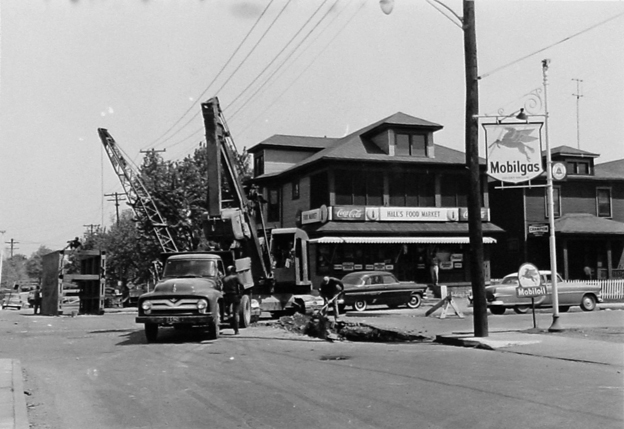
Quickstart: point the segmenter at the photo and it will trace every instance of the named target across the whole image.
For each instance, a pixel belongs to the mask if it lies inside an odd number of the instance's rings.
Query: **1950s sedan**
[[[518,273],[513,273],[504,277],[499,284],[487,286],[485,290],[488,307],[493,314],[499,315],[504,313],[506,309],[511,308],[517,313],[526,313],[531,307],[531,298],[523,297],[518,297],[516,290],[519,286]],[[601,287],[581,281],[565,281],[557,274],[557,285],[559,310],[563,312],[568,311],[571,306],[580,306],[583,311],[594,311],[598,302],[602,302]],[[541,283],[546,286],[547,294],[534,297],[536,308],[552,307],[552,299],[551,272],[546,270],[540,270]]]
[[[420,307],[427,286],[417,284],[413,282],[400,282],[392,273],[383,271],[363,271],[346,274],[342,279],[345,288],[344,293],[344,302],[341,306],[351,306],[357,311],[365,311],[368,305],[383,304],[391,308],[395,308],[401,305],[405,305],[410,308],[414,309]]]

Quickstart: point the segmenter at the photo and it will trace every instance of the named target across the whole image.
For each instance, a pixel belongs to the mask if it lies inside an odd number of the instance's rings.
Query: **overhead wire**
[[[288,1],[265,30],[247,54],[242,60],[239,64],[220,87],[216,91],[216,93],[220,93],[220,92],[224,87],[234,76],[246,62],[251,55],[255,51],[258,46],[264,39],[267,33],[272,29],[274,25],[284,12],[287,7],[291,2],[293,0],[288,0]],[[187,126],[198,116],[200,112],[198,110],[193,116],[178,129],[174,134],[163,140],[163,143],[169,140]],[[205,93],[208,88],[203,92]]]
[[[261,112],[251,121],[249,122],[247,126],[239,131],[239,134],[242,134],[248,129],[257,121],[259,117],[271,108],[305,73],[315,62],[316,60],[335,40],[348,26],[355,17],[363,8],[366,2],[362,2],[359,7],[348,20],[317,54],[307,65],[288,86],[284,88],[280,94]],[[341,14],[348,8],[346,7],[339,13]]]
[[[199,96],[195,98],[196,101],[201,99],[221,75],[248,39],[254,30],[258,25],[270,7],[274,0],[270,0],[269,2],[258,18],[226,62],[212,80],[206,87]],[[155,144],[171,131],[176,125],[180,123],[185,116],[194,108],[196,107],[196,103],[192,103],[192,104],[173,125],[166,130],[162,135],[147,145],[141,148],[142,149]]]
[[[261,72],[257,74],[255,78],[245,87],[241,93],[230,102],[228,106],[224,108],[224,111],[233,105],[260,77],[279,57],[297,37],[303,30],[322,7],[326,4],[328,0],[324,0],[314,12],[310,16],[306,21],[299,29],[282,48],[264,68]]]
[[[229,115],[230,119],[235,118],[237,113],[239,112],[262,90],[283,67],[299,48],[327,17],[339,0],[335,0],[334,3],[308,32],[290,52],[271,74],[263,82],[247,99],[238,109]],[[299,56],[305,52],[307,48],[299,51]],[[288,65],[293,65],[294,61]]]
[[[619,17],[624,15],[624,12],[621,13],[600,22],[572,35],[565,38],[561,40],[520,58],[497,68],[487,73],[481,75],[476,78],[480,80],[508,67],[524,60],[546,50],[563,43],[573,38],[585,33]]]

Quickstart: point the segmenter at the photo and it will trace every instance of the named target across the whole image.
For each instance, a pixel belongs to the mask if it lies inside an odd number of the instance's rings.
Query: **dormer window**
[[[410,156],[425,157],[426,155],[427,136],[423,134],[419,134],[403,133],[397,132],[396,136],[395,156]]]
[[[567,170],[567,174],[574,175],[591,175],[590,168],[590,161],[568,161],[566,166]]]

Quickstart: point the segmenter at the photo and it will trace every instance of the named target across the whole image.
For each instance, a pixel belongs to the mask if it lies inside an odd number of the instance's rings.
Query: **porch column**
[[[567,246],[568,242],[565,238],[561,240],[562,244],[563,257],[564,271],[564,279],[569,280],[569,274],[568,253],[568,248]]]
[[[611,240],[606,241],[607,259],[607,266],[608,274],[607,278],[610,279],[612,278],[612,271],[613,267],[612,260],[612,244]]]

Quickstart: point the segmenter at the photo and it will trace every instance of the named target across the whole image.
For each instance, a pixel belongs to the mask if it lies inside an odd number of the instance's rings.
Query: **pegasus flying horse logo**
[[[494,148],[498,149],[502,146],[511,149],[517,150],[525,156],[528,163],[530,160],[529,151],[532,155],[535,151],[528,143],[536,140],[539,138],[532,135],[535,129],[518,129],[510,127],[505,127],[501,137],[497,139],[489,145],[488,149],[492,152]]]

